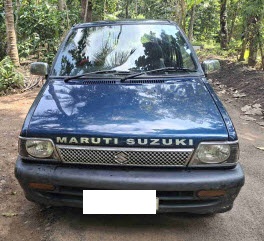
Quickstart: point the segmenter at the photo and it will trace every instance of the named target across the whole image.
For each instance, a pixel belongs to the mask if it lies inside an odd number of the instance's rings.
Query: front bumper
[[[244,183],[244,175],[241,166],[238,164],[234,169],[214,170],[190,170],[166,168],[143,168],[76,166],[63,166],[51,164],[40,164],[23,162],[19,156],[15,168],[15,175],[23,189],[28,200],[48,205],[57,206],[63,206],[82,207],[82,190],[95,189],[148,190],[157,190],[157,195],[160,201],[159,212],[180,212],[203,213],[212,213],[228,211],[232,208],[235,199]],[[217,189],[226,190],[226,196],[202,199],[196,196],[196,192],[202,190],[219,190]],[[28,187],[28,183],[38,183],[51,184],[55,186],[55,190],[49,191],[32,189]]]

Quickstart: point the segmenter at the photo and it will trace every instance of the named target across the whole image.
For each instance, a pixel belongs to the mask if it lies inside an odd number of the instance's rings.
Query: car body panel
[[[241,166],[239,165],[232,169],[198,170],[189,170],[170,168],[128,168],[122,167],[114,168],[94,167],[86,168],[75,166],[75,168],[68,168],[67,166],[46,164],[25,163],[19,157],[17,161],[17,166],[15,174],[24,190],[28,200],[48,205],[59,206],[63,206],[82,207],[82,190],[92,189],[109,190],[117,189],[120,190],[156,190],[160,201],[159,208],[159,212],[176,212],[207,213],[225,212],[231,209],[234,201],[244,183],[244,175]],[[205,198],[201,199],[196,195],[199,190],[225,190],[227,195],[220,197]],[[30,182],[36,183],[49,183],[55,186],[54,191],[36,190],[27,187]]]
[[[94,84],[84,85],[82,79],[66,85],[62,80],[51,81],[42,95],[41,99],[35,109],[29,125],[27,129],[27,135],[33,137],[48,137],[65,136],[71,136],[75,137],[86,136],[98,137],[102,136],[113,137],[170,138],[168,137],[181,138],[193,138],[196,143],[207,140],[222,141],[228,140],[228,133],[222,117],[210,94],[207,90],[200,78],[180,79],[175,78],[167,83],[159,84],[110,84],[98,85],[94,80]]]

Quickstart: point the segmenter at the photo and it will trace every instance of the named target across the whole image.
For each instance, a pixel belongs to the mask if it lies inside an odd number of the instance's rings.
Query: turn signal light
[[[51,184],[35,183],[30,183],[28,184],[29,188],[42,190],[46,190],[51,191],[55,189],[55,186],[51,185]]]
[[[225,190],[200,190],[202,191],[198,191],[197,196],[201,198],[212,197],[218,197],[223,196],[227,193],[226,192]]]

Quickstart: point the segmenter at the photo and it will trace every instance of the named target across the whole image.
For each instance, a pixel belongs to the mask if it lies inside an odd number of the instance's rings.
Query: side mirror
[[[44,76],[48,75],[48,71],[49,67],[47,63],[41,62],[33,62],[35,63],[31,63],[30,66],[30,73],[34,75],[39,75]]]
[[[206,75],[217,71],[220,70],[220,62],[217,60],[206,60],[202,63],[202,67],[205,74]]]

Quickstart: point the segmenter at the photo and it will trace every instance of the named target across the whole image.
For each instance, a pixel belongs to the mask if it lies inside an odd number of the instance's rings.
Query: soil
[[[239,93],[243,93],[247,96],[240,98],[243,101],[241,102],[253,105],[254,104],[260,104],[264,109],[264,71],[254,69],[246,66],[241,63],[236,63],[229,61],[221,61],[221,71],[217,73],[211,74],[209,77],[213,79],[213,83],[219,82],[223,85],[227,86],[226,90],[233,91],[233,92],[238,91]]]
[[[173,219],[168,219],[164,217],[151,217],[143,216],[139,220],[137,216],[130,217],[104,217],[105,221],[101,223],[95,216],[83,217],[81,210],[57,208],[42,208],[26,200],[22,190],[14,176],[14,167],[17,154],[17,140],[22,124],[30,106],[38,92],[39,88],[23,93],[0,97],[0,131],[1,135],[0,152],[0,240],[14,241],[31,240],[90,240],[110,240],[129,240],[134,234],[134,239],[157,240],[175,240],[176,236],[183,240],[222,240],[230,240],[242,240],[241,235],[247,240],[263,240],[264,234],[262,230],[263,216],[263,210],[256,210],[256,207],[263,207],[261,200],[261,193],[263,175],[258,171],[264,168],[258,165],[263,165],[263,152],[254,149],[249,142],[258,138],[258,133],[263,133],[263,128],[254,125],[249,129],[250,124],[238,129],[246,142],[241,144],[245,150],[242,157],[248,177],[249,186],[239,200],[234,210],[227,214],[219,215],[215,218],[209,219],[194,219],[190,217],[180,217]],[[222,71],[210,76],[213,85],[219,95],[226,91],[221,98],[231,106],[228,111],[237,110],[233,116],[238,116],[242,105],[259,103],[264,108],[264,94],[263,84],[264,72],[258,71],[230,62],[222,62]],[[251,151],[250,156],[257,155],[254,162],[257,166],[252,174],[251,164],[247,164],[247,154]],[[233,94],[236,90],[247,96],[234,99]],[[263,145],[259,137],[259,145]],[[256,227],[251,227],[252,222]],[[258,116],[261,120],[264,116]],[[259,191],[259,196],[255,197]],[[204,234],[209,235],[205,238]],[[255,234],[251,236],[251,232]],[[194,235],[194,237],[187,236]]]
[[[17,240],[16,236],[21,238],[21,240],[38,240],[37,232],[26,232],[23,226],[28,225],[33,225],[40,217],[41,213],[37,212],[33,212],[37,207],[33,205],[24,205],[25,201],[23,196],[23,192],[14,176],[14,166],[17,155],[17,144],[18,138],[25,116],[39,89],[35,89],[34,91],[0,97],[0,114],[1,118],[0,123],[0,131],[1,135],[0,150],[0,196],[0,240]],[[17,230],[14,232],[10,231],[12,230]],[[30,218],[30,222],[26,222],[29,220]]]

